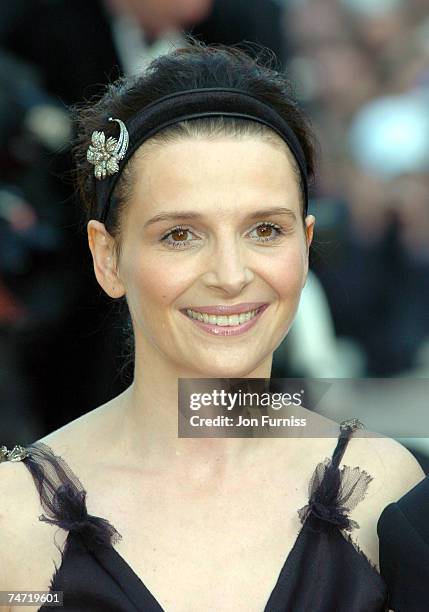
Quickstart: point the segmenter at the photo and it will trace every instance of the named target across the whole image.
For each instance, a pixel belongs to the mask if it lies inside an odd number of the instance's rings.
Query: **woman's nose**
[[[239,294],[247,284],[253,280],[254,274],[248,266],[249,262],[246,259],[240,244],[234,243],[233,245],[229,244],[223,244],[214,249],[210,257],[206,272],[203,277],[206,286],[218,288],[231,295]]]

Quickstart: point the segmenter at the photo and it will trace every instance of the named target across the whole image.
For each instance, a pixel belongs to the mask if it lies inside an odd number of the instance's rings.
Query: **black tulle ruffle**
[[[70,532],[78,533],[90,551],[102,546],[110,546],[116,543],[121,537],[117,531],[106,519],[90,515],[87,510],[86,503],[86,492],[81,483],[62,458],[54,454],[52,450],[45,444],[39,442],[26,447],[30,454],[23,460],[29,469],[38,490],[45,514],[39,515],[39,520],[54,525]]]
[[[318,464],[309,483],[309,503],[298,511],[301,522],[305,521],[310,514],[320,520],[334,525],[343,530],[348,531],[359,527],[358,523],[350,518],[348,514],[364,497],[368,486],[372,479],[368,473],[358,467],[354,468],[344,465],[340,471],[329,458]]]
[[[373,478],[365,471],[358,467],[352,468],[344,465],[340,470],[339,465],[349,440],[354,431],[362,425],[356,418],[349,421],[345,421],[340,424],[340,434],[336,448],[331,459],[327,458],[318,464],[309,482],[308,503],[297,512],[302,523],[311,515],[320,521],[334,525],[340,529],[348,532],[359,527],[358,523],[350,518],[349,514],[364,497],[369,484]]]

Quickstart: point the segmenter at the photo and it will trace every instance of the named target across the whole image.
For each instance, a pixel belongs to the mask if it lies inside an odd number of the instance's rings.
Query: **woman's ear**
[[[99,284],[108,295],[113,298],[121,298],[125,293],[125,289],[119,276],[117,268],[116,255],[114,248],[115,244],[114,240],[105,228],[104,224],[96,220],[90,220],[87,227],[88,241],[92,256],[95,275]]]
[[[306,259],[305,266],[304,281],[302,287],[304,287],[307,279],[309,262],[309,251],[313,238],[314,231],[315,219],[314,215],[307,215],[305,219],[305,229],[306,251]]]

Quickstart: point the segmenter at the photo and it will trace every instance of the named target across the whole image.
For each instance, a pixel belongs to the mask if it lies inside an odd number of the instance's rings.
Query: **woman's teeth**
[[[253,310],[245,313],[230,315],[229,316],[221,315],[220,316],[197,312],[190,309],[186,310],[187,315],[191,318],[196,319],[202,322],[222,326],[232,326],[239,325],[251,319],[258,313],[259,309]]]

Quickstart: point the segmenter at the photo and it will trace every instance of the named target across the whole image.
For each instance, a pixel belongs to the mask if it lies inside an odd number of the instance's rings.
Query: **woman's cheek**
[[[306,262],[305,258],[299,251],[295,250],[288,253],[271,267],[270,272],[271,284],[277,291],[278,295],[282,298],[286,298],[289,300],[293,298],[299,299],[303,283],[306,270]]]

